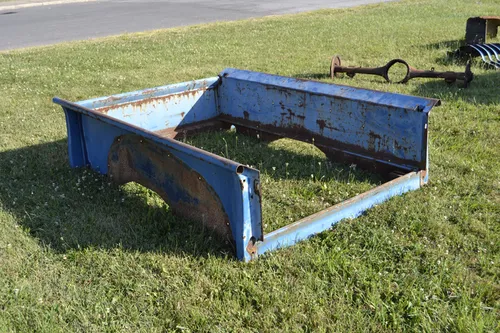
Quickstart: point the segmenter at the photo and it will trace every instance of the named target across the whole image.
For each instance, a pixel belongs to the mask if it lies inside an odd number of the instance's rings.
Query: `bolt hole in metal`
[[[257,239],[253,236],[252,236],[249,241],[247,246],[247,250],[251,256],[255,255],[257,251],[257,249],[255,245],[257,241]]]

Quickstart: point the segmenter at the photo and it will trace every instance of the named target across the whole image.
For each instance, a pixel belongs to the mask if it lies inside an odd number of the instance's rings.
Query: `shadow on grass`
[[[466,89],[460,88],[455,84],[448,85],[441,80],[430,80],[416,86],[413,93],[422,96],[437,98],[439,98],[445,101],[459,98],[468,103],[483,105],[500,104],[500,71],[492,70],[486,73],[474,74],[473,80]]]
[[[205,132],[188,138],[187,143],[218,155],[226,157],[245,165],[250,165],[258,169],[262,173],[275,180],[287,179],[300,180],[310,180],[312,175],[326,182],[332,181],[346,183],[350,181],[366,182],[374,184],[379,184],[383,181],[381,176],[337,161],[330,161],[321,150],[311,144],[290,139],[278,139],[270,142],[233,131]]]
[[[474,77],[468,88],[464,89],[461,83],[446,84],[442,79],[423,79],[415,78],[411,82],[420,82],[410,94],[431,98],[435,98],[447,100],[460,98],[469,103],[487,105],[500,103],[500,70],[496,70],[482,62],[480,58],[472,58],[472,70]],[[296,74],[295,77],[303,79],[315,79],[329,78],[328,74],[309,73]],[[372,82],[386,82],[382,79],[375,76],[363,76],[363,79]],[[443,65],[449,65],[453,62],[462,64],[460,59],[451,58],[447,60],[441,59]],[[476,74],[478,68],[488,70],[487,73]],[[344,80],[341,85],[350,85]],[[463,60],[464,69],[465,71],[466,60]],[[439,67],[435,71],[442,71]]]
[[[454,50],[458,49],[460,46],[465,45],[465,39],[460,39],[458,40],[450,40],[427,44],[420,46],[421,48],[430,49],[447,49],[451,51]]]
[[[132,251],[149,252],[160,252],[205,257],[209,255],[233,258],[233,250],[227,242],[222,242],[196,222],[174,215],[156,193],[139,185],[116,186],[106,177],[86,168],[70,169],[67,157],[67,140],[60,141],[26,147],[0,153],[0,203],[3,209],[13,214],[20,225],[44,244],[61,253],[74,249],[94,248],[109,249],[118,247]],[[258,140],[240,135],[240,144],[246,143],[246,148],[238,150],[240,155],[234,157],[241,162],[254,165],[274,178],[280,179],[284,169],[273,170],[274,165],[284,168],[285,161],[289,161],[289,171],[296,178],[309,178],[312,172],[306,166],[318,169],[318,162],[325,162],[325,157],[319,151],[313,156],[308,152],[304,153],[280,149]],[[356,180],[380,183],[378,176],[359,170],[353,170],[347,166],[335,163],[318,171],[328,178],[343,182]],[[226,142],[238,140],[235,133],[206,133],[211,136],[220,135],[216,139],[194,138],[198,146],[205,145],[205,149],[217,151],[224,140],[217,140],[224,137]]]
[[[185,254],[199,256],[232,256],[232,250],[229,244],[219,242],[199,224],[174,215],[163,201],[153,192],[139,185],[125,189],[109,182],[107,177],[85,168],[70,169],[67,157],[67,140],[62,140],[0,153],[0,199],[3,209],[15,215],[19,224],[26,228],[32,236],[59,252],[90,247],[109,249],[119,247],[130,250],[145,252],[167,252],[181,255]]]
[[[493,65],[487,63],[482,60],[479,54],[462,54],[459,49],[455,49],[448,52],[445,56],[436,58],[435,63],[439,65],[446,66],[452,65],[463,66],[465,71],[465,67],[470,60],[472,68],[481,68],[486,70],[491,69],[496,69]],[[492,59],[494,60],[492,54]],[[488,59],[488,57],[485,58]]]
[[[291,76],[298,79],[309,80],[318,80],[329,79],[330,77],[330,73],[324,72],[326,73],[305,73],[295,74]]]
[[[342,86],[350,86],[349,80],[352,79],[362,78],[364,81],[377,84],[382,83],[389,84],[383,77],[376,75],[357,74],[355,78],[349,78],[345,73],[339,73],[340,76],[337,78],[347,78],[348,80],[339,81],[335,79],[328,82]],[[298,74],[294,74],[293,77],[298,79],[305,80],[322,80],[331,78],[329,73],[302,73]]]

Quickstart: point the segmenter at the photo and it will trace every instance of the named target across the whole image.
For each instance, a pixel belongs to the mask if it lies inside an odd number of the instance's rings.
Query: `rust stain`
[[[226,130],[230,128],[230,124],[217,120],[208,120],[204,121],[201,121],[191,124],[163,129],[153,132],[160,137],[176,139],[182,139],[198,133],[210,131],[222,130]]]
[[[323,133],[324,129],[326,128],[331,130],[340,131],[340,129],[331,125],[330,122],[327,121],[322,119],[318,119],[316,122],[318,125],[321,133]]]
[[[159,90],[157,89],[146,89],[148,90],[143,90],[142,94],[140,95],[150,95],[154,94]]]
[[[370,131],[369,134],[370,137],[375,139],[379,139],[380,141],[381,137],[379,134],[375,133],[372,131]]]
[[[252,236],[247,245],[246,250],[251,256],[253,260],[254,258],[254,257],[257,253],[256,238]]]
[[[381,140],[381,136],[377,134],[372,131],[371,131],[367,134],[369,135],[368,148],[369,150],[374,151],[379,151],[380,149]]]
[[[318,125],[320,129],[321,133],[323,132],[325,127],[326,127],[326,123],[325,120],[320,119],[319,118],[316,122]]]
[[[106,104],[111,103],[115,103],[123,99],[123,97],[119,97],[111,96],[101,101],[99,101],[99,100],[92,103],[93,104],[93,108],[96,104],[104,103]]]
[[[479,16],[479,18],[483,19],[492,20],[500,20],[500,16]]]
[[[361,194],[355,196],[344,201],[329,207],[321,211],[306,217],[300,220],[288,225],[281,228],[273,232],[276,237],[280,237],[277,235],[284,235],[293,233],[296,230],[302,227],[309,222],[313,221],[326,214],[330,214],[335,211],[339,211],[357,202],[363,201],[365,198],[370,197],[383,192],[393,187],[411,177],[412,177],[418,174],[415,172],[410,172],[406,171],[401,176],[391,180],[368,191]],[[247,245],[247,251],[252,250],[251,244]]]
[[[147,98],[132,102],[128,102],[119,104],[115,104],[108,106],[97,108],[95,111],[105,114],[112,110],[123,108],[125,106],[130,106],[135,109],[139,109],[139,111],[146,109],[151,106],[155,107],[155,105],[172,101],[175,103],[181,100],[186,97],[190,98],[194,98],[200,96],[208,90],[212,90],[212,88],[199,88],[201,89],[183,91],[183,92],[156,97]],[[144,93],[140,95],[146,97]],[[116,100],[120,100],[120,98]]]
[[[174,156],[172,152],[137,135],[129,134],[116,138],[108,154],[109,174],[116,183],[122,184],[134,181],[154,191],[160,195],[175,213],[186,218],[200,222],[205,227],[211,230],[224,239],[232,241],[232,234],[229,224],[229,219],[217,194],[201,175]]]
[[[378,169],[383,174],[396,168],[394,165],[390,166],[385,165],[381,162],[375,161],[377,159],[382,161],[389,160],[393,163],[403,165],[416,165],[416,162],[412,160],[399,158],[390,153],[371,149],[367,149],[360,145],[350,144],[320,136],[315,132],[309,130],[300,124],[263,124],[259,122],[233,117],[228,115],[218,116],[217,119],[236,126],[238,132],[244,133],[253,136],[258,134],[262,140],[271,141],[280,138],[288,138],[311,143],[314,136],[314,144],[326,154],[333,157],[332,159],[349,163],[354,163],[365,169],[373,171]],[[375,141],[381,136],[373,132],[371,137],[373,147],[375,147]],[[330,128],[334,130],[341,130],[325,122],[325,128]]]
[[[393,145],[394,143],[394,148],[398,150],[403,150],[405,153],[406,155],[408,152],[408,148],[407,146],[403,146],[398,143],[398,141],[394,140]],[[403,139],[404,143],[406,143],[405,141],[407,140]]]

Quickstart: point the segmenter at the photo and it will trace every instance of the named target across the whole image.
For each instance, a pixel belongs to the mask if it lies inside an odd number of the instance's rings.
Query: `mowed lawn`
[[[381,66],[393,58],[402,58],[415,68],[463,71],[466,65],[447,56],[464,39],[466,18],[481,15],[500,15],[500,0],[410,0],[392,3],[190,27],[0,53],[0,332],[362,332],[424,331],[429,332],[500,332],[500,72],[486,69],[477,58],[473,63],[475,78],[468,89],[429,79],[412,80],[407,85],[387,84],[381,78],[361,75],[330,80],[328,75],[331,56],[340,54],[345,65]],[[235,260],[226,244],[219,244],[195,223],[174,217],[155,193],[136,184],[114,185],[105,177],[85,169],[69,169],[66,128],[63,111],[50,101],[54,95],[74,101],[217,75],[226,66],[441,99],[442,105],[432,110],[429,125],[430,182],[424,188],[389,200],[356,219],[339,222],[334,228],[296,246],[276,251],[248,264]],[[187,142],[262,170],[266,232],[381,184],[377,175],[329,161],[314,146],[281,140],[269,144],[232,132],[187,138]]]

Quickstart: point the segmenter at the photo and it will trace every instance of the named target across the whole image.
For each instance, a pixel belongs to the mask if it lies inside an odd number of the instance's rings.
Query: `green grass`
[[[493,332],[500,331],[500,223],[500,73],[482,68],[480,60],[473,63],[475,78],[468,90],[433,80],[412,80],[406,85],[385,84],[379,77],[361,76],[336,79],[337,83],[442,99],[443,105],[432,110],[430,122],[430,184],[420,190],[394,198],[354,220],[343,221],[334,228],[296,246],[276,251],[249,265],[235,261],[224,244],[216,244],[197,224],[173,217],[156,194],[133,183],[118,187],[90,170],[69,168],[64,114],[50,99],[56,95],[73,101],[216,75],[227,66],[332,82],[327,75],[332,54],[341,54],[344,64],[381,66],[394,57],[402,58],[418,69],[463,70],[464,64],[446,57],[464,37],[466,18],[478,15],[498,15],[499,1],[425,0],[399,2],[344,10],[326,10],[303,14],[206,25],[0,53],[0,292],[0,332],[65,332],[69,331],[184,332],[364,331]],[[377,177],[353,168],[328,162],[314,147],[279,141],[268,144],[231,132],[188,139],[190,143],[262,169],[266,231],[270,230],[379,184]]]
[[[264,231],[269,232],[364,192],[384,182],[382,178],[368,172],[357,169],[355,165],[345,165],[329,161],[319,149],[310,144],[288,139],[283,139],[268,143],[253,137],[238,134],[234,131],[226,132],[204,133],[183,141],[208,151],[257,168],[261,173],[261,178],[263,198],[262,202]]]

